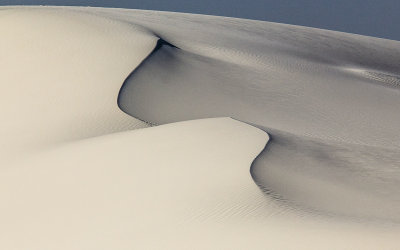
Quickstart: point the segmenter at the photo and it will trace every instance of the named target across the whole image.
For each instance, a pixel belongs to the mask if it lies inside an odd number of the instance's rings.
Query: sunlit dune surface
[[[0,117],[0,249],[398,249],[400,242],[400,102],[400,42],[318,29],[234,18],[139,10],[66,7],[1,7],[0,12]]]

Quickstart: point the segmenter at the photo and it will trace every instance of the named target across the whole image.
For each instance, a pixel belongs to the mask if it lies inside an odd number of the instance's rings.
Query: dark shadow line
[[[122,92],[126,86],[128,81],[146,62],[149,59],[158,51],[165,46],[172,47],[170,48],[181,49],[176,46],[163,39],[155,34],[155,35],[160,38],[158,39],[156,45],[152,51],[125,79],[119,91],[117,99],[117,104],[120,110],[125,113],[131,116],[131,115],[124,111],[122,107],[121,108],[120,97]],[[137,119],[148,124],[152,125],[156,125],[154,123],[140,119],[141,118],[134,117]]]

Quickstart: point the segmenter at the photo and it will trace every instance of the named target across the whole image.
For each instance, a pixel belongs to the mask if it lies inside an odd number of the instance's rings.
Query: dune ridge
[[[399,244],[399,205],[400,117],[397,111],[400,101],[397,83],[400,66],[400,42],[296,26],[222,17],[135,10],[64,7],[0,7],[0,52],[5,56],[0,58],[0,86],[2,93],[0,112],[2,116],[0,154],[1,171],[0,246],[6,249],[197,249],[396,249]]]
[[[400,207],[399,193],[400,173],[398,165],[400,161],[400,147],[397,138],[400,133],[400,116],[397,111],[400,95],[397,87],[399,63],[400,42],[389,41],[312,29],[264,23],[264,33],[255,28],[215,17],[213,21],[226,28],[237,32],[217,34],[215,30],[206,31],[201,35],[211,40],[202,40],[203,44],[190,44],[191,40],[199,39],[186,28],[184,43],[173,37],[179,48],[169,42],[164,46],[159,46],[125,81],[118,98],[119,107],[130,115],[159,124],[210,117],[228,116],[261,128],[272,136],[272,141],[253,164],[252,173],[255,180],[269,194],[273,193],[293,208],[317,214],[363,222],[378,222],[398,224]],[[183,16],[172,17],[165,13],[160,18],[163,24],[146,24],[159,29],[172,20],[187,17]],[[234,41],[245,41],[259,51],[249,53]],[[209,24],[210,20],[198,17],[196,25],[198,29]],[[218,38],[227,44],[225,48],[219,48],[212,43],[218,42]],[[195,50],[196,46],[201,48],[214,45],[214,50]],[[173,29],[165,28],[163,36],[169,37],[168,31],[175,34]],[[300,39],[297,44],[293,37],[289,38],[285,31]],[[248,38],[239,37],[240,32],[248,33]],[[380,45],[380,51],[370,44],[374,43]],[[310,49],[314,46],[320,54]],[[258,35],[266,40],[257,40]],[[209,53],[221,53],[216,56]]]
[[[0,133],[0,168],[7,167],[7,161],[16,161],[24,155],[47,149],[63,143],[131,129],[147,127],[148,125],[122,112],[116,104],[121,83],[131,71],[135,67],[150,53],[156,45],[157,39],[140,27],[93,15],[84,15],[61,8],[56,9],[44,8],[9,8],[2,8],[0,15],[0,30],[2,37],[0,44],[0,68],[1,108],[2,121]]]
[[[295,210],[303,210],[315,215],[326,216],[337,219],[379,224],[399,224],[400,220],[398,213],[400,204],[398,184],[400,180],[399,167],[400,151],[392,148],[373,147],[369,146],[336,142],[294,135],[286,132],[278,131],[255,125],[270,134],[270,140],[266,147],[252,164],[251,171],[253,178],[263,191],[275,198],[277,202],[285,204]]]

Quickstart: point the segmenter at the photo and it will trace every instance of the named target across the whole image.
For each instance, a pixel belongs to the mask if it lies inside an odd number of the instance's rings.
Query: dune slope
[[[116,9],[61,7],[0,7],[0,78],[2,123],[0,129],[0,248],[13,249],[322,249],[394,249],[399,247],[400,133],[399,99],[400,42],[295,26],[239,19],[174,13]],[[193,119],[229,116],[233,118],[218,118],[179,122]],[[177,122],[148,129],[149,124],[172,123]],[[250,165],[260,151],[250,170]]]
[[[210,119],[182,122],[77,141],[39,153],[2,172],[0,178],[1,211],[0,216],[0,247],[6,249],[200,249],[263,249],[267,248],[282,249],[321,249],[329,245],[329,249],[376,249],[382,247],[388,250],[396,244],[397,235],[394,231],[363,227],[345,227],[302,219],[284,212],[259,190],[250,176],[249,166],[268,140],[268,135],[259,129],[228,118]]]
[[[184,120],[211,117],[228,116],[259,126],[271,135],[273,141],[254,164],[253,176],[263,187],[294,208],[321,214],[355,218],[370,222],[376,219],[398,224],[400,207],[400,168],[400,116],[398,110],[400,103],[399,75],[400,69],[400,42],[315,29],[276,24],[225,18],[194,16],[192,21],[188,15],[172,15],[162,13],[146,26],[159,30],[159,34],[170,43],[157,48],[126,80],[119,96],[119,106],[127,113],[153,123],[160,124]],[[171,28],[167,27],[170,22],[176,24]],[[135,20],[137,12],[133,16],[128,20]],[[139,12],[138,19],[144,14]]]
[[[271,211],[265,208],[265,199],[254,183],[249,173],[250,164],[268,141],[268,135],[261,130],[228,118],[194,121],[114,134],[73,142],[38,153],[1,172],[1,180],[0,247],[4,249],[151,249],[159,249],[163,246],[185,249],[184,245],[191,244],[190,238],[182,239],[180,234],[187,234],[193,237],[212,227],[213,223],[239,223],[268,215]],[[185,244],[177,244],[181,240]]]
[[[1,71],[0,78],[0,111],[2,120],[0,134],[0,168],[7,167],[7,161],[20,159],[25,154],[47,148],[65,142],[148,126],[121,111],[116,104],[121,83],[138,64],[153,50],[157,40],[145,30],[133,25],[129,25],[93,15],[85,15],[61,9],[29,8],[10,8],[0,11],[0,67]]]
[[[296,210],[304,210],[312,214],[318,214],[341,220],[347,220],[361,222],[390,223],[399,224],[400,193],[399,189],[400,177],[399,165],[400,151],[395,149],[376,147],[332,141],[323,140],[286,133],[279,131],[263,128],[263,130],[269,132],[271,139],[266,148],[257,158],[251,168],[252,175],[261,188],[278,202]]]

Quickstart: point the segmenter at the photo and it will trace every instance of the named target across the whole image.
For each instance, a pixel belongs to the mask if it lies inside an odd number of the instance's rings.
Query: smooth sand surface
[[[216,17],[194,16],[182,14],[160,13],[156,16],[145,15],[146,12],[132,12],[132,17],[122,17],[157,31],[161,38],[173,45],[164,45],[151,54],[127,79],[120,93],[119,102],[121,109],[134,116],[153,123],[162,124],[177,121],[210,117],[227,116],[262,127],[272,138],[272,142],[254,164],[253,176],[268,193],[293,209],[369,223],[375,220],[398,224],[400,220],[400,98],[400,42],[316,29],[263,22]]]
[[[249,166],[268,141],[268,136],[263,131],[229,118],[216,118],[184,122],[139,130],[119,133],[71,143],[38,154],[1,173],[0,182],[2,200],[0,236],[0,246],[5,249],[243,249],[319,249],[323,248],[334,249],[391,249],[397,236],[390,228],[384,230],[329,224],[291,215],[290,211],[284,212],[259,190],[250,176]]]
[[[147,125],[123,113],[116,105],[119,90],[124,79],[153,49],[157,40],[138,27],[90,15],[83,15],[59,9],[51,11],[39,8],[32,11],[23,8],[11,9],[4,8],[0,13],[0,70],[0,96],[1,129],[0,134],[0,168],[7,167],[7,161],[20,159],[25,154],[64,142],[147,126]]]
[[[121,133],[73,142],[37,154],[20,162],[1,172],[1,178],[0,248],[5,249],[148,249],[153,247],[159,249],[168,246],[172,249],[181,248],[199,241],[207,228],[212,229],[214,224],[235,223],[240,229],[240,223],[248,223],[246,218],[253,219],[272,212],[264,208],[265,198],[254,183],[249,173],[250,164],[268,141],[268,135],[262,131],[253,127],[228,118],[193,121]],[[204,242],[204,246],[217,247],[211,243]],[[207,232],[206,237],[214,237]]]
[[[397,249],[399,245],[399,157],[400,143],[399,91],[400,42],[302,27],[239,19],[161,12],[117,9],[58,7],[2,7],[0,11],[0,73],[1,102],[0,157],[0,249]],[[161,124],[182,121],[150,128],[148,123]],[[160,39],[166,42],[163,46],[155,47]],[[228,116],[232,118],[191,119]]]
[[[400,224],[400,192],[399,187],[400,179],[399,170],[400,150],[389,148],[374,147],[319,139],[295,135],[279,131],[263,128],[264,131],[268,131],[272,137],[266,148],[252,165],[251,173],[255,180],[262,188],[266,192],[279,203],[285,204],[288,208],[339,220],[373,224],[392,223],[396,225]]]
[[[225,116],[229,116],[244,121],[295,134],[328,140],[375,146],[400,148],[400,116],[398,109],[400,102],[400,90],[398,86],[400,82],[400,42],[350,34],[304,27],[240,19],[160,12],[154,15],[144,11],[126,11],[119,18],[143,25],[149,29],[154,30],[155,34],[178,48],[166,46],[160,49],[143,63],[126,82],[119,99],[121,108],[134,116],[159,124],[181,120]],[[105,14],[118,16],[111,10],[104,10]]]

